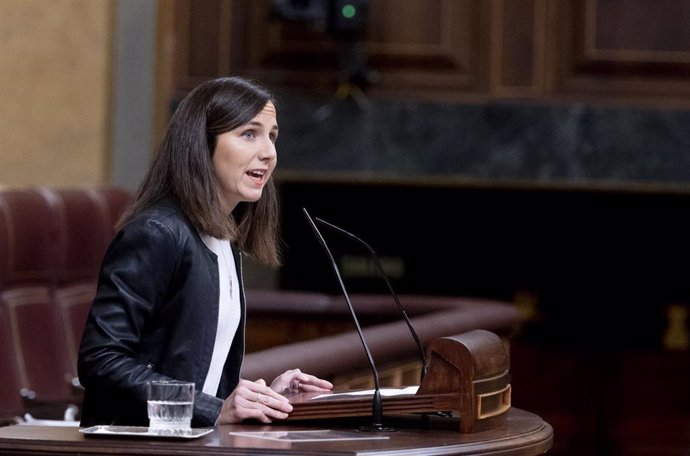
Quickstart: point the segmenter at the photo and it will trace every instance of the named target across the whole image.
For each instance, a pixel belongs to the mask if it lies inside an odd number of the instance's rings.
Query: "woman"
[[[135,201],[118,223],[118,232],[107,251],[100,272],[97,294],[90,309],[79,352],[79,379],[85,390],[81,426],[100,424],[147,425],[146,383],[152,380],[182,380],[195,382],[196,390],[192,426],[234,423],[251,418],[267,423],[286,418],[293,408],[282,394],[291,390],[328,391],[332,384],[294,369],[279,376],[269,386],[262,380],[252,381],[239,379],[244,349],[245,303],[242,281],[242,254],[274,267],[280,264],[277,243],[277,196],[271,177],[277,162],[275,143],[278,135],[276,108],[268,90],[239,76],[208,81],[195,88],[176,109],[157,153],[136,194]]]

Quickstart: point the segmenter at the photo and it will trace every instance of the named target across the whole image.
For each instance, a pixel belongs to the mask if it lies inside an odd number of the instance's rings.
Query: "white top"
[[[240,321],[241,313],[239,290],[239,281],[230,242],[212,237],[201,233],[201,238],[207,247],[217,255],[219,278],[219,304],[218,321],[212,358],[202,391],[207,394],[215,396],[217,392],[225,362]]]

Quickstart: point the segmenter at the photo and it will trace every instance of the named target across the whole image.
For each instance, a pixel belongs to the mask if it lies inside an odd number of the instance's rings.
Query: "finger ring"
[[[301,384],[302,386],[301,382],[298,382],[297,385],[297,389],[301,389]]]
[[[260,403],[261,401],[261,393],[256,392],[258,393],[257,394],[255,402]]]

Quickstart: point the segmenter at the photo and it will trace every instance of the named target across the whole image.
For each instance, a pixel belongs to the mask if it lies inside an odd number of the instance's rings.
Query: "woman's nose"
[[[277,151],[275,145],[272,141],[269,141],[265,148],[263,147],[260,154],[260,158],[263,160],[269,160],[273,159],[277,157]]]

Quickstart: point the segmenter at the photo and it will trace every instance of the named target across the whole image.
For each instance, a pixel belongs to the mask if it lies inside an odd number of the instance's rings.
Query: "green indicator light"
[[[347,5],[343,6],[341,12],[343,17],[347,18],[348,19],[352,19],[356,14],[356,9],[353,5],[349,4],[345,4]]]

